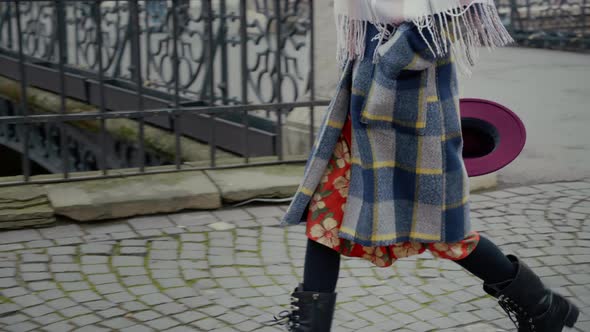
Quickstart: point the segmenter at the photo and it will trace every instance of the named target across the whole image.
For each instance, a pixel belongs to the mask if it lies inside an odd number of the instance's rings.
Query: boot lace
[[[265,322],[267,326],[274,326],[279,325],[287,327],[287,331],[296,331],[296,329],[300,327],[299,319],[300,317],[298,314],[299,308],[296,304],[299,300],[298,298],[292,297],[290,299],[291,303],[289,309],[281,311],[278,315],[273,315],[273,320]]]
[[[515,302],[511,299],[503,295],[501,295],[498,299],[499,304],[517,328],[519,332],[524,331],[535,332],[536,330],[533,319],[519,304]]]

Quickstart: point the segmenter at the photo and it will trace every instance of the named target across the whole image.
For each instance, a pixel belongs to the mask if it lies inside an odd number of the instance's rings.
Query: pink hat
[[[463,157],[467,172],[470,177],[478,176],[494,172],[512,162],[520,153],[525,145],[526,137],[526,131],[524,125],[518,116],[507,108],[497,103],[483,99],[467,98],[460,100],[461,124],[464,143],[463,152]]]

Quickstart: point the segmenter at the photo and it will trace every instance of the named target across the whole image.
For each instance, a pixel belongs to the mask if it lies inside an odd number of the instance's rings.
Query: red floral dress
[[[373,247],[366,247],[345,239],[339,238],[339,230],[342,223],[349,188],[351,169],[351,122],[349,116],[344,125],[343,130],[321,182],[318,186],[311,201],[307,218],[307,226],[306,233],[308,238],[335,250],[346,256],[364,258],[381,267],[391,266],[398,259],[423,253],[428,248],[434,256],[454,260],[463,259],[473,251],[479,241],[479,234],[472,230],[464,240],[456,243],[432,243],[402,242],[387,246]]]

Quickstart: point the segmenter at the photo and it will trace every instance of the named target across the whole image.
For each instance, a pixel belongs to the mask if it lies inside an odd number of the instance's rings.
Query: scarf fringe
[[[467,7],[461,6],[461,0],[457,0],[455,7],[409,20],[417,26],[419,32],[430,50],[435,57],[444,57],[450,52],[455,60],[460,71],[469,76],[479,56],[479,47],[485,47],[490,51],[497,47],[503,46],[515,42],[503,25],[493,0],[474,2]],[[379,46],[391,37],[395,31],[391,31],[391,25],[365,20],[350,19],[347,15],[337,15],[336,19],[337,29],[337,59],[341,66],[349,59],[363,59],[365,51],[365,39],[367,31],[367,24],[374,24],[380,32],[372,40],[379,40]],[[378,60],[378,54],[376,51],[373,56],[374,63]],[[425,38],[427,33],[431,38]]]

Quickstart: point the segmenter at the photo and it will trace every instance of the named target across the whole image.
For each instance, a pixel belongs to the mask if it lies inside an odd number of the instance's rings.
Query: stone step
[[[19,221],[31,219],[50,218],[54,216],[54,209],[47,203],[42,204],[18,209],[0,209],[0,222],[4,222]]]
[[[218,190],[214,183],[201,171],[184,172],[112,178],[46,185],[50,201],[56,213],[78,221],[91,221],[161,213],[168,213],[188,209],[215,209],[221,207],[221,198]]]
[[[4,187],[0,188],[0,204],[8,202],[19,201],[28,201],[45,197],[46,199],[46,192],[42,186],[36,185],[24,185],[22,186],[8,187]]]
[[[24,186],[6,187],[0,188],[0,230],[21,228],[28,227],[40,227],[53,225],[56,221],[53,208],[51,206],[45,190],[42,186],[34,185],[22,185]]]
[[[22,209],[36,206],[49,203],[47,196],[42,196],[25,201],[19,200],[0,200],[0,211],[7,209]]]
[[[53,216],[48,218],[41,218],[21,220],[11,221],[0,221],[0,230],[19,229],[27,227],[31,227],[35,228],[40,227],[47,227],[52,226],[56,224],[56,218]]]

